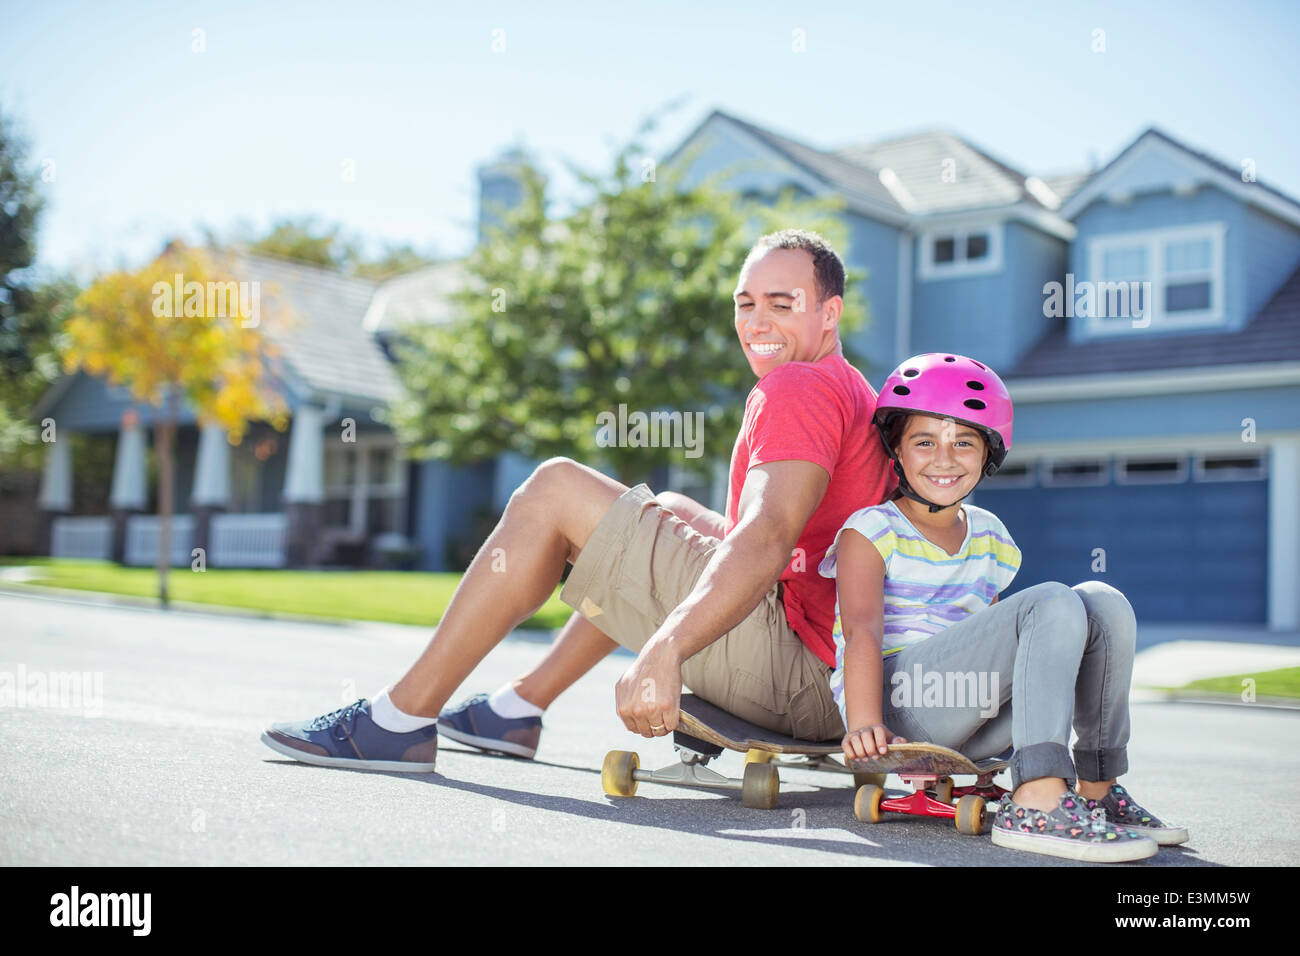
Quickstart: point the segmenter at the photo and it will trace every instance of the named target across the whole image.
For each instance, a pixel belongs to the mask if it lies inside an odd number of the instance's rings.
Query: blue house
[[[877,388],[893,366],[914,353],[948,350],[985,360],[1006,379],[1017,409],[1014,443],[1005,467],[970,499],[1002,516],[1026,557],[1012,591],[1046,580],[1104,579],[1127,593],[1142,620],[1255,623],[1289,629],[1300,627],[1300,202],[1255,180],[1249,162],[1231,167],[1151,128],[1098,171],[1056,176],[1029,176],[954,133],[937,129],[825,152],[718,111],[692,132],[669,160],[684,163],[689,181],[719,174],[738,192],[762,197],[791,187],[809,195],[839,197],[849,235],[846,261],[864,271],[872,322],[849,339],[866,360],[861,370]]]
[[[785,189],[842,199],[849,264],[862,271],[872,320],[850,338],[876,388],[895,365],[917,352],[949,350],[985,360],[1008,382],[1017,411],[1013,449],[1003,469],[971,498],[1002,516],[1026,555],[1013,591],[1045,580],[1105,579],[1125,592],[1144,621],[1251,622],[1286,629],[1300,628],[1300,203],[1251,175],[1149,129],[1103,169],[1055,176],[1030,176],[950,131],[934,130],[827,151],[812,147],[722,112],[713,112],[667,158],[695,181],[719,173],[738,194],[773,197]],[[302,264],[245,256],[240,273],[278,290],[305,322],[287,342],[284,392],[295,418],[288,435],[257,427],[237,449],[183,417],[176,494],[180,518],[171,558],[188,564],[192,546],[204,545],[211,566],[357,564],[415,552],[414,567],[445,569],[449,544],[472,534],[476,512],[500,511],[531,465],[511,455],[470,468],[406,460],[383,421],[382,406],[397,390],[388,347],[405,323],[447,321],[447,293],[462,280],[459,263],[444,263],[381,283],[346,278]],[[67,442],[49,446],[40,496],[51,552],[150,563],[156,554],[157,530],[145,478],[147,409],[84,375],[58,382],[32,415],[115,443],[115,464],[109,514],[86,514],[72,496]],[[669,470],[655,480],[723,509],[727,462],[716,462],[711,483]],[[508,156],[479,170],[483,206],[513,203],[519,193]]]

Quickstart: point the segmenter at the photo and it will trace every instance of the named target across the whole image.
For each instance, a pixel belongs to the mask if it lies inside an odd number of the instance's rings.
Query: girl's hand
[[[844,736],[842,746],[846,759],[867,759],[887,754],[889,744],[900,744],[909,742],[904,738],[896,735],[882,723],[877,723],[852,731]]]

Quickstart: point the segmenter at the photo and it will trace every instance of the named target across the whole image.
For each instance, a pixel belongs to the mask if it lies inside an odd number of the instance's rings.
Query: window
[[[1004,462],[1002,466],[994,475],[983,478],[978,487],[1000,488],[1023,487],[1031,487],[1036,483],[1037,473],[1037,464],[1033,463],[1020,462],[1016,463]]]
[[[921,234],[918,270],[920,278],[930,280],[999,272],[1002,267],[1002,224],[995,224],[959,229],[936,230]]]
[[[1083,486],[1108,484],[1110,477],[1110,462],[1102,459],[1066,459],[1049,462],[1044,466],[1043,484],[1047,486]]]
[[[1227,229],[1222,222],[1101,237],[1088,242],[1088,277],[1095,285],[1094,305],[1087,319],[1088,332],[1099,333],[1146,328],[1197,328],[1224,323],[1224,237]]]
[[[1264,479],[1267,474],[1265,455],[1250,455],[1232,454],[1214,455],[1202,454],[1193,458],[1193,481],[1231,481]]]
[[[1165,458],[1136,458],[1120,460],[1117,464],[1116,481],[1122,484],[1145,484],[1180,483],[1186,480],[1188,473],[1188,460],[1183,457],[1169,457]]]
[[[400,531],[405,518],[406,475],[404,464],[395,446],[382,438],[359,436],[358,442],[326,448],[325,457],[325,503],[323,520],[326,527],[348,529],[355,535]]]

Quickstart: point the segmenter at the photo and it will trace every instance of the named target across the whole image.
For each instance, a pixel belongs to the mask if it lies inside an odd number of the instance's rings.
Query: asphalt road
[[[314,716],[374,692],[396,676],[427,641],[428,630],[396,626],[311,624],[84,604],[0,593],[0,688],[25,682],[28,699],[0,707],[0,865],[523,864],[820,865],[1084,865],[996,848],[985,837],[961,837],[947,821],[894,819],[873,827],[854,820],[847,779],[804,771],[783,771],[782,796],[775,811],[748,810],[733,796],[643,784],[634,799],[607,798],[600,787],[600,764],[608,749],[637,749],[644,767],[675,762],[669,741],[648,742],[627,733],[612,710],[612,686],[631,658],[611,656],[551,708],[537,762],[483,755],[445,743],[434,775],[409,775],[344,771],[300,765],[267,749],[257,738],[267,722]],[[1166,849],[1140,866],[1294,865],[1300,858],[1300,813],[1292,796],[1300,782],[1299,713],[1262,707],[1144,702],[1133,704],[1132,772],[1123,780],[1141,802],[1192,831],[1186,848]],[[465,693],[494,689],[541,657],[546,642],[512,637],[492,653],[462,688]],[[34,700],[32,676],[83,673],[61,705]],[[741,755],[727,754],[713,765],[738,774]]]

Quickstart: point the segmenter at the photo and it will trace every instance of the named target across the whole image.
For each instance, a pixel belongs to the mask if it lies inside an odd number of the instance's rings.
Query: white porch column
[[[64,431],[63,440],[56,440],[47,444],[43,464],[42,479],[39,497],[39,504],[42,509],[53,512],[68,512],[72,510],[72,463],[71,434]]]
[[[110,498],[110,507],[114,509],[143,511],[147,505],[147,489],[146,448],[144,431],[134,410],[129,410],[123,416],[116,452]]]
[[[200,435],[191,502],[194,506],[224,508],[229,506],[230,490],[230,446],[223,428],[215,423],[203,427]]]
[[[323,461],[322,410],[318,407],[303,405],[295,411],[292,423],[286,473],[283,491],[283,500],[287,503],[323,503]]]
[[[1289,437],[1274,440],[1270,443],[1268,472],[1268,625],[1273,630],[1300,630],[1300,439]]]

